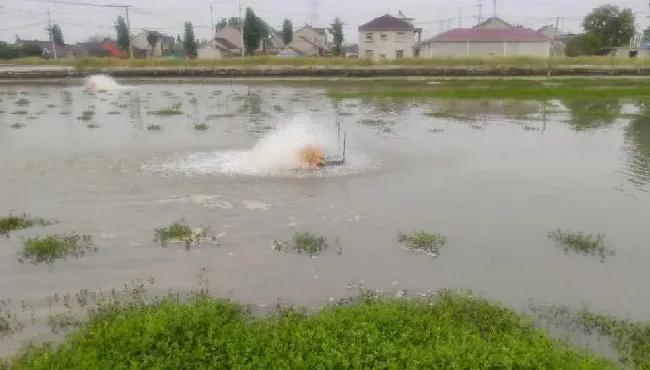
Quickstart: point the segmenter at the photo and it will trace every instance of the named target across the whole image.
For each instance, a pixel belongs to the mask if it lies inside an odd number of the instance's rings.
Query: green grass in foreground
[[[487,301],[453,293],[442,293],[439,297],[426,300],[395,300],[365,297],[355,302],[326,308],[312,315],[297,309],[284,309],[273,315],[265,317],[253,317],[241,306],[225,300],[215,300],[200,296],[185,302],[170,298],[148,305],[107,306],[95,312],[89,322],[71,334],[61,346],[29,347],[5,365],[6,369],[54,370],[121,369],[197,370],[206,369],[497,369],[615,369],[615,364],[604,358],[550,339],[546,332],[534,329],[529,318]]]
[[[372,60],[364,58],[314,58],[310,57],[286,58],[280,58],[276,56],[260,57],[231,58],[186,60],[168,59],[129,59],[107,58],[79,58],[74,60],[33,58],[16,59],[3,61],[5,63],[19,65],[58,65],[73,66],[77,68],[108,67],[161,67],[165,66],[174,67],[197,66],[264,66],[273,65],[296,66],[325,65],[340,65],[357,66],[374,65],[457,66],[461,65],[476,66],[548,66],[549,58],[523,57],[497,57],[431,58],[405,58],[389,60]],[[558,57],[553,60],[553,65],[646,65],[650,64],[650,60],[643,58],[589,57],[568,58],[564,57]]]

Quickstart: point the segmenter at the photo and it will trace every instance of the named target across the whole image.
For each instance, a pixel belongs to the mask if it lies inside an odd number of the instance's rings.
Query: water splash
[[[306,169],[297,152],[306,145],[314,145],[322,149],[326,155],[339,155],[341,148],[336,135],[333,131],[317,125],[307,118],[299,116],[262,138],[249,151],[227,151],[195,153],[171,159],[167,159],[146,165],[144,169],[165,174],[174,174],[181,173],[188,176],[204,174],[262,176],[296,177],[315,176],[340,176],[359,172],[372,167],[377,164],[361,153],[350,149],[346,154],[346,163],[338,166],[330,166],[316,170]]]
[[[127,86],[119,84],[116,80],[111,77],[107,75],[97,74],[99,75],[91,75],[87,77],[84,82],[84,90],[91,92],[106,90],[127,89],[132,88],[132,86]]]

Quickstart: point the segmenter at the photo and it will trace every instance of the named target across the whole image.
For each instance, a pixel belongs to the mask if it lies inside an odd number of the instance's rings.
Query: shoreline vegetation
[[[360,368],[387,369],[457,368],[470,369],[505,368],[530,369],[617,369],[617,363],[581,347],[572,346],[565,340],[553,339],[546,330],[535,324],[533,316],[522,314],[494,302],[465,293],[446,290],[424,294],[417,298],[390,298],[385,294],[360,287],[356,296],[331,301],[325,306],[315,310],[278,304],[272,309],[263,309],[212,296],[205,281],[202,290],[183,296],[171,293],[163,298],[148,298],[141,286],[124,292],[87,309],[90,315],[86,321],[73,320],[65,314],[59,315],[60,323],[51,323],[59,330],[65,330],[66,325],[72,327],[63,343],[27,344],[21,352],[3,360],[0,369],[58,370],[126,368],[189,369],[239,368],[254,369],[286,368],[291,369],[337,369]],[[623,347],[621,361],[627,365],[643,366],[646,357],[641,348]],[[81,301],[88,304],[93,298],[84,296]]]

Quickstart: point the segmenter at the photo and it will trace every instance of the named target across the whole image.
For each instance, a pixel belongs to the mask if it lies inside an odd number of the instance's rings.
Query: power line
[[[43,3],[49,3],[62,5],[81,6],[87,7],[104,8],[118,8],[131,7],[128,5],[106,4],[98,4],[82,2],[69,1],[65,0],[23,0],[26,1],[36,2]]]

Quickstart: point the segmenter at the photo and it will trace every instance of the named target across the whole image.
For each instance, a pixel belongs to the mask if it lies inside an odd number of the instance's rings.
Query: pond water
[[[348,285],[362,281],[370,288],[385,289],[398,286],[413,291],[446,287],[465,288],[518,307],[532,300],[577,306],[582,302],[618,315],[646,318],[650,303],[646,283],[650,278],[645,262],[650,259],[646,225],[650,212],[650,117],[643,102],[549,102],[358,99],[333,101],[319,88],[206,84],[145,85],[92,95],[77,87],[3,86],[0,121],[0,210],[12,210],[58,221],[55,225],[22,231],[0,241],[0,296],[43,303],[45,296],[88,289],[106,289],[153,276],[160,291],[197,288],[197,271],[204,266],[212,289],[248,301],[274,303],[278,297],[301,305],[348,294]],[[15,258],[21,246],[19,237],[71,231],[92,234],[100,251],[76,260],[58,261],[52,266],[21,264]],[[286,149],[304,137],[307,126],[320,128],[316,135],[325,143],[337,143],[337,124],[347,135],[347,164],[317,172],[281,170]],[[191,224],[210,226],[223,245],[203,245],[186,252],[183,246],[160,247],[153,242],[154,229],[183,217]],[[564,254],[545,234],[558,228],[606,234],[605,242],[617,252],[603,263],[597,258]],[[331,248],[317,258],[274,251],[269,242],[307,231],[325,235]],[[396,241],[397,232],[419,230],[444,233],[449,241],[437,258],[403,250]],[[172,106],[183,114],[166,116],[151,114]],[[195,123],[206,123],[208,130],[196,130]]]

